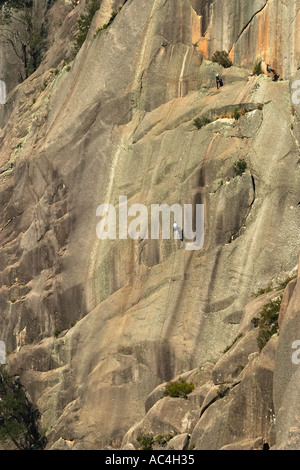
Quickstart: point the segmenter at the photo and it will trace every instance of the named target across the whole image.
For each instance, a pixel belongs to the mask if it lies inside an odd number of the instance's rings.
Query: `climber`
[[[216,80],[217,88],[218,90],[220,85],[221,87],[220,82],[220,77],[218,73],[216,76]]]
[[[278,81],[279,77],[280,77],[278,73],[273,69],[272,69],[270,65],[268,63],[267,67],[267,71],[269,74],[273,74],[272,82],[273,81]]]
[[[177,233],[178,231],[179,238],[182,242],[183,240],[183,230],[179,228],[176,222],[176,220],[173,225],[174,235],[176,231]]]

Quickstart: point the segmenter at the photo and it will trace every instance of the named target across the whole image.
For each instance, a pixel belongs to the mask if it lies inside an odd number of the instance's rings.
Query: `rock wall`
[[[55,36],[62,49],[54,43],[37,72],[10,93],[7,105],[1,108],[0,160],[1,236],[0,276],[0,333],[7,346],[10,370],[17,372],[42,414],[43,427],[47,429],[48,449],[66,448],[71,441],[76,449],[120,448],[128,429],[144,418],[144,401],[156,387],[178,375],[211,364],[216,367],[224,349],[238,335],[245,316],[245,307],[256,292],[272,283],[273,289],[296,270],[298,259],[299,175],[298,110],[291,107],[289,81],[272,82],[268,76],[251,76],[251,69],[235,67],[225,70],[203,58],[201,42],[196,46],[200,15],[208,32],[219,31],[221,2],[178,0],[128,0],[108,29],[96,32],[108,21],[113,2],[103,2],[93,22],[86,42],[72,63],[64,63],[61,51],[68,50],[82,3],[69,13]],[[188,251],[180,240],[99,240],[96,233],[98,205],[105,203],[118,204],[119,196],[127,196],[129,204],[205,204],[205,245],[201,251]],[[232,422],[250,387],[255,390],[232,436],[229,431],[219,438],[204,432],[206,428],[199,420],[200,401],[185,410],[193,415],[192,424],[176,430],[182,434],[195,433],[195,443],[201,448],[219,448],[239,441],[268,440],[272,422],[264,417],[274,398],[267,397],[273,386],[271,373],[277,341],[275,337],[254,363],[242,355],[244,379],[238,395],[216,403],[203,417],[213,422],[219,414],[224,422]],[[270,8],[273,2],[253,2],[242,12],[237,1],[230,3],[227,44],[236,41],[234,55],[245,33],[239,33],[250,20],[254,24],[257,10]],[[259,406],[251,420],[255,423],[246,434],[242,431],[252,407],[252,399]],[[247,170],[241,175],[235,175],[234,165],[239,158],[247,162]],[[219,92],[215,87],[215,75],[218,71],[224,75],[225,87]],[[197,117],[206,117],[209,123],[200,129],[193,124]],[[242,110],[240,120],[233,119],[235,107]],[[257,352],[250,334],[249,354]],[[212,47],[222,48],[226,45],[215,39]],[[281,413],[282,392],[275,404]],[[221,385],[213,374],[213,387]]]
[[[210,59],[216,50],[227,50],[236,65],[243,65],[251,68],[256,61],[262,60],[269,64],[284,78],[289,78],[291,74],[295,73],[300,64],[299,37],[300,1],[289,2],[273,0],[258,0],[250,2],[235,0],[224,2],[217,0],[213,2],[195,1],[200,24],[200,34],[198,40],[198,48]]]

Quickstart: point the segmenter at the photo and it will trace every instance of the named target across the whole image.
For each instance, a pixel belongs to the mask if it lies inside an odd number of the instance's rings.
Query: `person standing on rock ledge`
[[[217,74],[216,77],[217,89],[220,89],[218,88],[223,86],[223,81],[222,76],[221,78],[219,74]]]
[[[273,70],[269,64],[267,66],[267,72],[271,75],[272,72],[273,74],[272,82],[273,81],[278,81],[279,77],[279,73],[278,75],[277,73],[274,69]]]

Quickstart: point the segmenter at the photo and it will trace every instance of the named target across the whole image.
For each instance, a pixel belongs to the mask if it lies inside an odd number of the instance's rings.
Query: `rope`
[[[175,252],[173,265],[169,282],[168,290],[167,301],[166,309],[163,321],[159,338],[161,341],[163,331],[168,317],[170,305],[171,295],[171,291],[172,281],[174,277],[174,272],[177,259],[176,252]],[[183,171],[183,175],[185,175],[186,168],[189,161],[189,159],[193,145],[194,140],[194,136],[193,134],[192,141],[190,147],[190,149],[186,159]],[[183,252],[183,256],[182,253],[181,254],[181,258],[183,257],[183,263],[181,259],[181,265],[183,264],[183,275],[184,273],[186,257],[186,251],[184,248]],[[180,195],[180,199],[182,202],[182,193],[183,189],[181,185]]]

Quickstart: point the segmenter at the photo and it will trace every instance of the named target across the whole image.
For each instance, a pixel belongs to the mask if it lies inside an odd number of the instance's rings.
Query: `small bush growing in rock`
[[[245,160],[243,159],[239,159],[239,160],[235,162],[233,169],[236,176],[240,176],[241,175],[245,172],[247,168],[247,164]]]
[[[100,4],[99,0],[88,0],[85,9],[85,13],[80,16],[77,22],[78,26],[78,31],[76,36],[74,45],[75,53],[79,51],[85,41],[88,34],[89,29],[96,12],[100,9]]]
[[[101,31],[105,30],[111,25],[118,13],[119,12],[113,11],[111,15],[111,17],[108,23],[103,25],[102,27],[98,28],[94,35],[95,38]],[[121,6],[120,9],[118,10],[121,10]]]
[[[55,329],[54,333],[54,337],[57,338],[58,338],[59,334],[60,336],[61,330],[57,329]]]
[[[152,450],[153,448],[154,443],[155,443],[153,435],[149,433],[140,433],[137,437],[137,441],[140,447],[140,450]]]
[[[257,297],[264,294],[272,291],[272,285],[270,284],[265,287],[266,288],[261,288],[257,290],[258,291],[253,294],[256,298]]]
[[[290,276],[289,276],[278,284],[278,289],[285,289],[285,288],[289,283],[290,281],[294,280],[297,276],[297,274],[295,274]]]
[[[258,318],[256,317],[252,319],[253,326],[259,328],[259,331],[257,341],[260,351],[261,351],[273,335],[278,332],[278,320],[281,302],[282,300],[282,295],[276,299],[272,300],[266,304],[264,306]]]
[[[221,116],[216,116],[216,119],[233,119],[234,117],[234,113],[229,111],[227,112],[226,112],[220,115]]]
[[[233,114],[234,115],[234,119],[237,120],[238,120],[240,116],[238,110],[237,106],[236,108],[235,106]]]
[[[194,124],[197,129],[201,129],[204,126],[210,123],[212,121],[207,117],[199,117],[194,120]]]
[[[217,391],[217,394],[219,398],[223,398],[227,394],[230,389],[231,388],[223,384],[221,384]]]
[[[251,323],[253,324],[254,328],[257,328],[259,324],[259,318],[257,317],[255,317],[251,319]]]
[[[239,333],[230,345],[225,348],[223,352],[224,354],[230,350],[239,339],[243,337],[243,334],[241,333]]]
[[[229,56],[228,52],[224,51],[216,51],[213,56],[212,58],[212,62],[218,63],[220,65],[225,68],[228,68],[232,66],[233,64],[229,57]]]
[[[155,436],[154,440],[159,446],[163,447],[167,446],[165,445],[177,434],[174,432],[170,432],[170,433],[163,435],[164,434],[160,434],[156,436]]]
[[[108,28],[108,24],[104,24],[103,26],[98,28],[95,33],[94,36],[95,37],[97,37],[100,32],[106,30]]]
[[[256,75],[261,75],[263,73],[262,70],[261,66],[261,62],[256,62],[253,68],[253,74]]]
[[[9,375],[4,365],[0,365],[0,443],[4,446],[8,444],[19,450],[43,450],[47,442],[46,437],[39,431],[40,417],[40,412],[28,399],[25,389],[22,385],[19,380]]]
[[[253,294],[256,298],[257,297],[266,293],[277,290],[284,290],[289,283],[290,282],[295,279],[297,278],[297,273],[295,273],[293,274],[288,276],[284,279],[278,282],[277,285],[272,286],[272,284],[270,283],[264,288],[257,289],[259,290]]]
[[[240,108],[240,109],[237,107],[234,108],[233,116],[235,120],[237,120],[242,116],[246,114],[246,110],[244,108]]]
[[[179,379],[179,380],[174,382],[170,382],[166,385],[165,392],[164,391],[165,396],[175,397],[182,398],[187,398],[187,395],[193,391],[195,386],[191,383],[189,383],[180,378]]]

